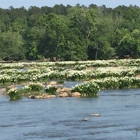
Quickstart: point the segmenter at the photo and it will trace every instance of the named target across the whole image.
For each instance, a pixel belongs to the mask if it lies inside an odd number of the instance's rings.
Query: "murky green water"
[[[0,140],[49,140],[47,139],[54,140],[119,140],[140,140],[140,125],[139,121],[140,117],[140,89],[131,89],[129,90],[109,90],[101,91],[98,98],[60,98],[40,100],[28,99],[24,98],[19,101],[9,101],[9,98],[4,96],[0,95]],[[102,116],[98,117],[88,116],[94,113],[98,113]],[[82,121],[84,117],[88,117],[88,121]]]

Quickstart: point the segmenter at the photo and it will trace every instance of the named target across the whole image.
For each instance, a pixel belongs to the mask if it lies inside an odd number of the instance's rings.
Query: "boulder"
[[[56,98],[56,95],[47,95],[47,98]]]
[[[31,99],[35,99],[35,96],[30,96]]]
[[[69,97],[80,97],[82,95],[78,92],[72,92],[74,93],[69,93]]]
[[[56,81],[52,81],[48,84],[51,85],[56,85],[58,83]]]
[[[64,93],[60,93],[59,96],[60,97],[68,97],[68,93],[66,92],[62,92]]]
[[[6,88],[2,88],[1,90],[0,88],[0,94],[5,95],[7,95],[6,90]]]
[[[83,120],[83,121],[87,121],[88,119],[86,116]]]
[[[48,98],[48,95],[45,93],[42,94],[42,99],[44,99]]]
[[[43,95],[38,95],[36,96],[32,95],[28,96],[28,98],[35,99],[41,99],[54,98],[57,96],[55,95],[49,95],[46,93],[41,94]]]
[[[38,95],[39,96],[35,96],[35,99],[42,99],[42,96]]]
[[[17,86],[13,85],[8,86],[9,89],[15,88]]]
[[[65,88],[62,88],[60,92],[65,92],[70,93],[71,92],[70,88],[69,88],[63,87]]]
[[[60,93],[62,89],[60,88],[59,88],[55,91],[58,93]]]
[[[100,117],[100,114],[90,114],[90,116],[93,116]]]

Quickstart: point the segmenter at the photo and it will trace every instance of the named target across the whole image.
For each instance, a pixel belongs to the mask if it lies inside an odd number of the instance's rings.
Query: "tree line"
[[[67,6],[60,4],[53,7],[44,6],[40,8],[35,6],[32,6],[27,9],[25,7],[15,8],[11,6],[7,9],[0,8],[0,59],[3,60],[40,60],[48,58],[52,61],[57,60],[68,61],[72,60],[76,61],[81,60],[90,60],[118,58],[126,58],[124,57],[139,58],[140,56],[140,7],[131,5],[127,7],[127,6],[122,5],[115,8],[108,8],[104,5],[100,6],[93,4],[86,6],[78,4],[74,6],[67,5]]]

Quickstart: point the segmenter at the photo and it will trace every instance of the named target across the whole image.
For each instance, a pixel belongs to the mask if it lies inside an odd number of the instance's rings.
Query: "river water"
[[[108,90],[100,91],[98,97],[94,98],[71,98],[73,97],[66,98],[40,99],[41,100],[30,99],[24,98],[18,101],[9,101],[8,97],[0,95],[0,140],[49,140],[110,140],[140,140],[140,121],[139,123],[140,115],[140,89],[130,89],[128,90]],[[91,116],[88,114],[93,114],[98,112],[101,116],[99,117]],[[88,117],[88,121],[83,121],[84,117]]]

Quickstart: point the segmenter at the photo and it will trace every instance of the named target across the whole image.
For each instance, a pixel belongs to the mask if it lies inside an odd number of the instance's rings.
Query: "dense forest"
[[[25,7],[15,8],[11,6],[7,9],[0,8],[0,60],[41,60],[48,59],[52,61],[57,60],[63,61],[78,60],[90,60],[120,58],[130,57],[131,58],[140,58],[140,7],[130,5],[129,7],[125,6],[119,6],[113,9],[111,8],[107,8],[105,5],[99,6],[92,4],[87,7],[83,5],[78,4],[74,6],[69,5],[65,6],[61,4],[53,7],[44,6],[40,8],[35,6],[32,6],[27,9]]]

